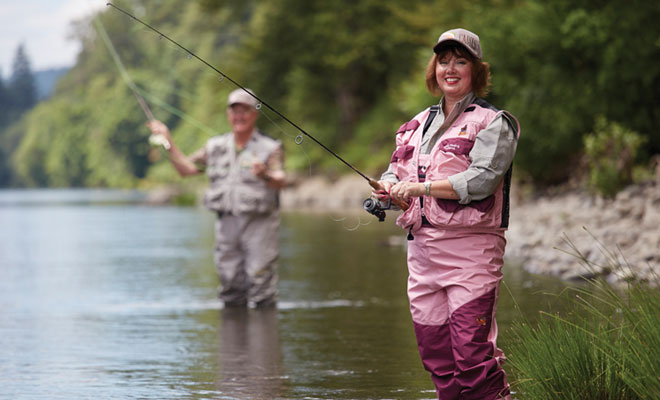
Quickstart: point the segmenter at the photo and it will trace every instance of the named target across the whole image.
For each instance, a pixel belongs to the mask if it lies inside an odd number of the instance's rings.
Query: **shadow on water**
[[[0,313],[0,385],[6,398],[54,399],[91,398],[192,399],[426,399],[436,397],[430,380],[420,363],[406,299],[405,235],[393,223],[392,216],[383,224],[368,216],[284,214],[281,231],[280,301],[277,309],[223,309],[216,299],[217,279],[212,261],[213,215],[201,209],[174,207],[149,207],[138,204],[140,193],[108,191],[0,191]],[[517,266],[507,265],[498,311],[500,347],[509,352],[507,330],[517,317],[535,318],[539,311],[556,307],[553,296],[543,293],[558,293],[566,286],[557,280],[529,275]]]

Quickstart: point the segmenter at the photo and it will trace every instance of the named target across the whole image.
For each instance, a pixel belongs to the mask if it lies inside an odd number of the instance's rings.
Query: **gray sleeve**
[[[399,181],[398,177],[392,171],[391,165],[389,165],[387,171],[384,172],[381,176],[380,180],[388,181],[394,183],[398,183]]]
[[[517,146],[517,135],[514,128],[503,114],[496,118],[484,129],[477,134],[474,145],[469,155],[471,164],[466,171],[447,177],[454,190],[459,196],[459,204],[467,204],[474,200],[480,200],[492,195],[511,165]]]

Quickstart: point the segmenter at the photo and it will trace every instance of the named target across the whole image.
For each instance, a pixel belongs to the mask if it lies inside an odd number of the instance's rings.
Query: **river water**
[[[0,190],[0,399],[434,399],[433,386],[419,359],[405,294],[406,276],[404,234],[390,220],[379,224],[370,215],[283,214],[281,233],[280,300],[278,309],[224,310],[216,299],[218,282],[212,260],[214,215],[196,207],[153,207],[140,204],[143,197],[139,192],[94,190]],[[518,267],[507,265],[497,316],[500,329],[500,346],[507,352],[508,331],[514,319],[535,318],[539,310],[547,310],[555,299],[545,293],[557,293],[565,286],[557,280],[526,274]]]

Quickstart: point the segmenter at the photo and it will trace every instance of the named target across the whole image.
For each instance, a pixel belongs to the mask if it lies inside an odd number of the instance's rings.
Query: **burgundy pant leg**
[[[455,364],[455,378],[457,385],[461,387],[460,399],[471,400],[493,400],[502,398],[510,393],[504,371],[501,367],[498,358],[499,351],[496,347],[491,333],[495,327],[494,308],[497,297],[497,287],[492,290],[476,298],[461,306],[451,314],[449,327],[451,335],[453,353]]]
[[[439,399],[457,399],[459,394],[460,388],[454,378],[455,365],[454,361],[449,324],[439,326],[429,325],[424,325],[413,322],[419,350],[422,362],[426,370],[430,372],[432,380],[435,385],[437,394]]]

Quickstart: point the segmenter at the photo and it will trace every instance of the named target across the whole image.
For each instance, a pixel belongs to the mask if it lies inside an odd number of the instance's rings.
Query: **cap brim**
[[[435,45],[433,48],[434,53],[439,54],[443,49],[443,48],[452,44],[456,44],[463,48],[474,57],[478,59],[482,58],[471,49],[470,48],[459,41],[454,39],[445,39]]]
[[[466,46],[460,42],[454,39],[445,39],[435,45],[433,49],[435,53],[439,53],[442,48],[448,46],[452,44],[456,44],[466,49],[470,54],[474,53]]]

